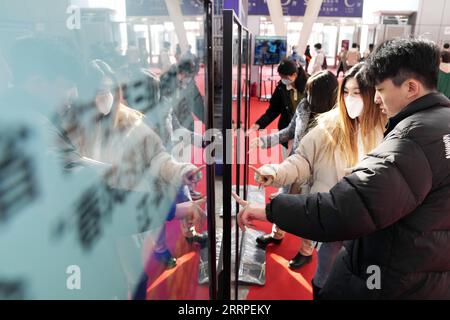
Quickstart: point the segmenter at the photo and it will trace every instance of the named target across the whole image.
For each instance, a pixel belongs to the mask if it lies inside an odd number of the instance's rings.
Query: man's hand
[[[206,201],[206,197],[195,201],[189,201],[177,204],[176,206],[175,219],[186,219],[189,224],[195,224],[200,221],[206,217],[206,213],[204,211],[201,207]]]
[[[192,186],[194,188],[197,186],[198,182],[202,179],[202,175],[201,171],[207,166],[205,165],[204,165],[194,170],[192,170],[186,173],[183,178],[183,183],[186,185]]]
[[[245,231],[246,227],[255,228],[254,224],[253,224],[255,220],[260,221],[267,221],[265,209],[265,204],[255,203],[251,203],[240,198],[237,194],[233,192],[232,195],[235,200],[244,208],[238,212],[237,218],[238,224],[242,231]]]
[[[270,186],[273,184],[276,174],[276,173],[272,168],[265,165],[264,165],[258,169],[253,166],[249,165],[249,168],[253,170],[254,171],[254,175],[255,181],[261,185],[266,186]]]

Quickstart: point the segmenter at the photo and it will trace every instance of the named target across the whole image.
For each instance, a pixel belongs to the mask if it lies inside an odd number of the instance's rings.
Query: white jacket
[[[319,50],[315,56],[313,56],[312,60],[308,67],[308,73],[311,75],[313,75],[318,72],[322,71],[322,66],[324,62],[325,56],[322,50]]]
[[[100,131],[94,129],[97,124],[92,124],[89,131],[85,131],[71,138],[81,155],[86,157],[117,168],[108,180],[108,184],[125,189],[147,191],[146,179],[156,179],[168,186],[176,189],[181,185],[183,177],[186,173],[198,169],[194,164],[177,162],[165,149],[158,135],[143,122],[143,117],[139,112],[120,104],[115,125],[115,130],[111,131],[107,138],[103,138]]]
[[[299,146],[294,154],[290,156],[280,164],[271,164],[262,166],[259,170],[265,175],[271,175],[273,178],[272,186],[279,187],[294,184],[291,188],[291,193],[298,193],[301,185],[301,193],[306,193],[327,192],[352,169],[346,165],[346,162],[339,152],[335,152],[331,157],[326,153],[324,147],[327,137],[328,132],[325,128],[323,123],[319,123],[316,127],[311,130],[300,142]],[[324,121],[338,121],[339,114],[337,109],[328,112],[329,117]],[[365,154],[360,134],[358,134],[358,143],[359,159],[362,159]],[[381,130],[377,134],[377,144],[381,142],[383,137]]]

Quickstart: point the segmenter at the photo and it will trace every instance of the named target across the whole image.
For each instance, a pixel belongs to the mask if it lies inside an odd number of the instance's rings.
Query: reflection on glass
[[[43,0],[37,1],[5,0],[0,3],[0,53],[2,117],[0,126],[0,298],[53,299],[208,299],[208,266],[203,263],[208,254],[207,239],[206,178],[203,155],[206,108],[204,20],[203,6],[184,3],[177,10],[148,6],[148,1],[85,1]],[[165,1],[170,7],[181,4]]]

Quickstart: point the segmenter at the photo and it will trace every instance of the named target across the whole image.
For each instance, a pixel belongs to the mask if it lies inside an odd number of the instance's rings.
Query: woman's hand
[[[276,174],[275,170],[269,166],[265,165],[262,166],[258,169],[254,167],[249,165],[249,168],[253,170],[254,171],[254,175],[255,181],[261,185],[266,186],[271,186],[275,180]]]
[[[207,166],[205,165],[204,165],[194,170],[188,171],[183,177],[183,183],[186,185],[192,186],[194,188],[197,186],[198,182],[202,179],[202,175],[201,171]]]
[[[206,197],[195,201],[189,201],[177,204],[176,206],[175,219],[186,219],[188,223],[192,224],[196,224],[197,222],[201,221],[206,217],[206,213],[204,211],[201,207],[206,201]]]
[[[235,200],[243,207],[239,212],[237,216],[238,225],[242,231],[246,231],[246,227],[255,228],[254,221],[267,221],[265,209],[265,204],[255,203],[251,203],[240,198],[237,194],[233,192],[232,195]]]
[[[345,176],[351,175],[354,169],[354,167],[349,167],[351,168],[345,168],[344,170]]]

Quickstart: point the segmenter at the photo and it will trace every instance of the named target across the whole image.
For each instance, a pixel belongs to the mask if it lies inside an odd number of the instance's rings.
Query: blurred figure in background
[[[448,98],[450,98],[450,51],[442,51],[441,54],[441,62],[439,66],[438,85],[438,91],[442,93]]]
[[[161,74],[162,73],[166,71],[170,68],[172,64],[170,58],[170,42],[166,41],[164,41],[160,53],[159,58],[158,65],[161,70]]]
[[[178,63],[180,59],[182,53],[180,44],[178,43],[176,46],[175,54],[175,58],[177,62]]]
[[[344,76],[347,70],[347,56],[348,52],[345,46],[342,46],[341,49],[340,53],[338,55],[338,67],[336,75],[336,77],[339,77],[340,72],[342,72]]]
[[[178,94],[181,100],[174,110],[175,114],[180,122],[180,124],[189,130],[194,132],[194,120],[193,113],[196,118],[203,122],[204,120],[204,102],[202,97],[196,84],[195,78],[197,71],[195,61],[189,58],[182,57],[177,66]]]
[[[364,51],[363,55],[363,59],[366,60],[373,51],[374,49],[374,44],[369,44],[368,48]]]
[[[306,63],[304,71],[308,72],[310,62],[312,58],[310,51],[310,45],[307,45],[305,50],[304,55]]]
[[[307,67],[306,66],[306,62],[305,60],[302,56],[298,54],[297,50],[297,46],[292,46],[292,53],[288,58],[288,59],[293,61],[303,68]]]
[[[314,55],[310,64],[309,65],[308,71],[309,75],[313,75],[318,72],[324,69],[325,60],[326,58],[322,50],[322,44],[317,42],[314,46],[315,55]]]
[[[148,68],[149,64],[149,53],[147,49],[146,43],[146,39],[144,38],[140,38],[139,41],[139,57],[141,68]]]
[[[361,58],[358,48],[358,44],[353,42],[352,47],[348,52],[347,57],[347,68],[350,69],[354,66],[360,62]]]

